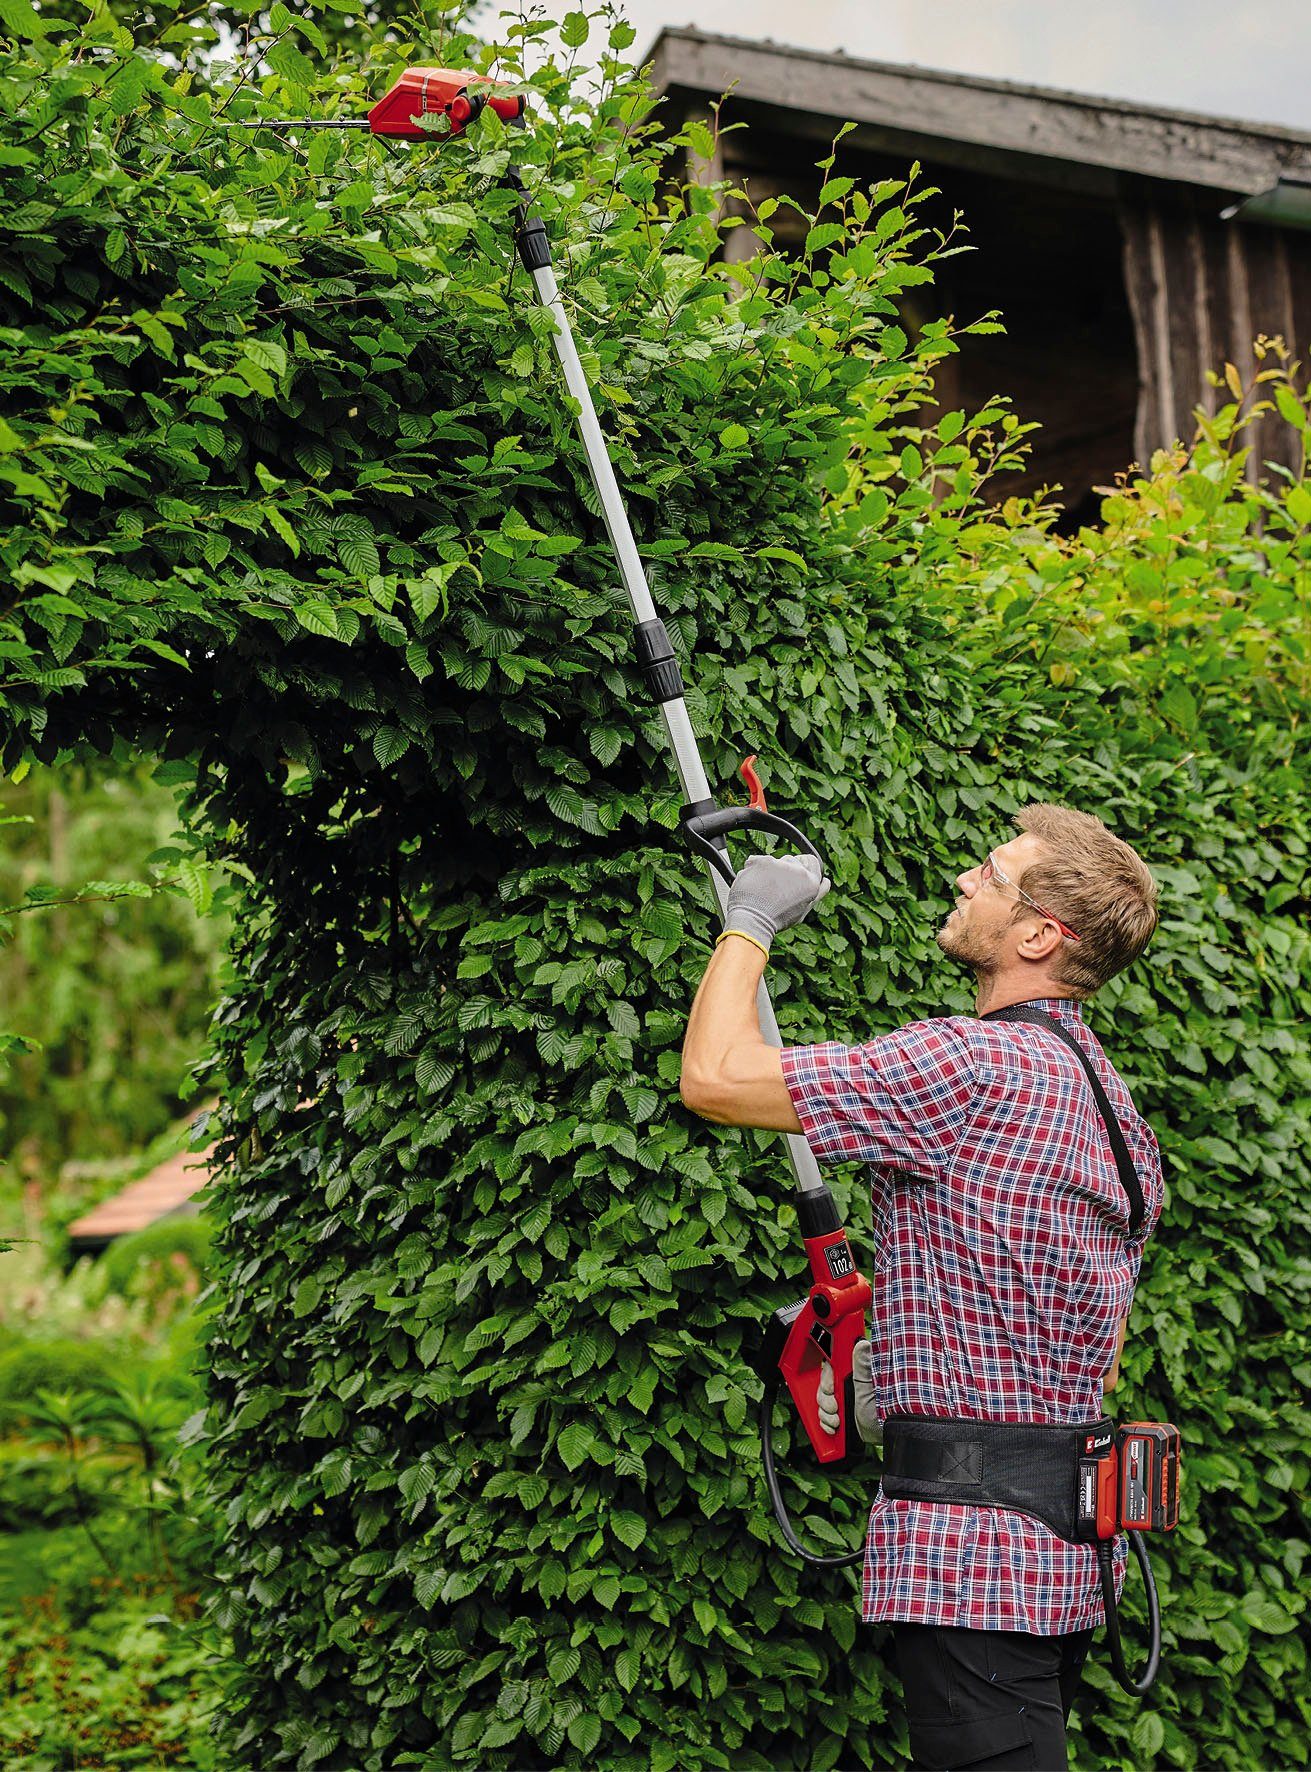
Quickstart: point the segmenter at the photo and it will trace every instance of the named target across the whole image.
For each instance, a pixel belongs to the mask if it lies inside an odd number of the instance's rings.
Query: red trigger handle
[[[728,833],[746,830],[761,831],[783,838],[793,847],[823,863],[823,859],[813,842],[790,821],[768,810],[763,790],[754,766],[757,760],[754,754],[743,761],[739,773],[751,792],[750,804],[719,808],[711,801],[700,806],[683,807],[678,828],[680,836],[730,887],[735,877],[723,839]]]
[[[745,758],[739,769],[739,773],[750,792],[749,804],[752,809],[763,812],[768,810],[762,785],[755,767],[758,755],[754,754]]]

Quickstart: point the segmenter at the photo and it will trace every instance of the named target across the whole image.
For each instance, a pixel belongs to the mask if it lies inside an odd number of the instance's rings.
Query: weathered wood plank
[[[1193,383],[1190,396],[1189,429],[1183,435],[1191,436],[1195,423],[1194,412],[1199,407],[1208,414],[1214,410],[1214,391],[1208,384],[1206,372],[1214,366],[1215,350],[1206,243],[1207,223],[1194,213],[1188,219],[1186,231],[1187,250],[1192,294],[1191,311],[1186,320],[1191,336],[1192,376]]]
[[[1210,350],[1203,366],[1222,374],[1225,363],[1233,358],[1237,328],[1230,282],[1229,245],[1230,225],[1208,217],[1201,225],[1201,230],[1206,277],[1206,302],[1210,325]],[[1207,387],[1202,401],[1207,411],[1212,413],[1229,397],[1223,390]]]
[[[1227,359],[1234,365],[1245,388],[1250,384],[1256,370],[1256,360],[1252,347],[1255,335],[1249,276],[1250,254],[1246,230],[1231,226],[1227,238],[1227,270],[1233,329]],[[1260,439],[1257,427],[1249,426],[1244,439],[1249,451],[1245,478],[1254,485],[1260,478]]]
[[[1304,366],[1311,365],[1311,234],[1288,240],[1286,247],[1288,259],[1293,318],[1291,343]]]
[[[1159,354],[1156,323],[1157,293],[1152,255],[1152,214],[1147,204],[1126,206],[1121,215],[1124,278],[1133,326],[1138,373],[1138,397],[1133,446],[1135,459],[1145,468],[1153,451],[1163,440]]]
[[[1241,240],[1248,290],[1250,327],[1253,338],[1285,333],[1289,320],[1290,292],[1288,286],[1286,259],[1282,256],[1280,234],[1272,228],[1247,226],[1237,229]],[[1261,463],[1274,460],[1288,465],[1291,454],[1292,435],[1278,415],[1265,414],[1254,423],[1249,434],[1252,447],[1251,474],[1257,473]],[[1254,369],[1263,365],[1254,358]]]
[[[1281,319],[1280,330],[1286,341],[1292,343],[1296,321],[1291,271],[1291,266],[1297,237],[1284,230],[1274,230],[1274,234],[1281,301]]]
[[[1157,226],[1161,244],[1162,284],[1158,324],[1164,332],[1164,353],[1171,369],[1163,416],[1172,437],[1190,443],[1196,430],[1195,410],[1202,402],[1205,389],[1205,367],[1209,360],[1209,317],[1206,310],[1204,269],[1197,219],[1188,211],[1157,211]]]
[[[1282,243],[1279,231],[1266,227],[1240,228],[1247,265],[1251,324],[1254,336],[1261,334],[1269,336],[1286,333],[1290,319],[1286,260],[1281,250]]]
[[[1296,237],[1281,229],[1271,229],[1275,279],[1279,316],[1278,332],[1288,347],[1295,348],[1296,336],[1296,317],[1292,276],[1292,260]],[[1300,471],[1304,456],[1302,441],[1297,432],[1276,414],[1265,421],[1271,434],[1270,457],[1296,472]]]
[[[1172,343],[1172,317],[1176,309],[1178,254],[1171,251],[1170,231],[1157,206],[1153,204],[1148,211],[1148,244],[1152,293],[1151,327],[1157,389],[1156,437],[1161,445],[1168,446],[1180,435],[1177,417],[1180,401]],[[1183,381],[1186,388],[1188,379],[1185,372]]]
[[[755,101],[813,118],[874,123],[927,140],[955,140],[1250,195],[1268,189],[1285,170],[1311,175],[1311,135],[1116,101],[703,34],[693,30],[662,31],[653,49],[652,84],[665,93],[679,88],[714,98],[732,89],[735,101]]]

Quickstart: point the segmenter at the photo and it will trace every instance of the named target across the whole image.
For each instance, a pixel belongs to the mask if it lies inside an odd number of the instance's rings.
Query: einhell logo
[[[1085,1435],[1085,1456],[1091,1456],[1103,1453],[1109,1449],[1112,1443],[1112,1432],[1109,1428]]]

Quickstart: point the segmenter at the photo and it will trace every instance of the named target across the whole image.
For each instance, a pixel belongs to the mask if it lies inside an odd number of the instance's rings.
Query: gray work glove
[[[730,887],[723,932],[742,934],[768,952],[772,938],[781,930],[800,922],[831,887],[819,860],[809,855],[768,856],[755,854],[746,861]]]
[[[853,1348],[853,1383],[856,1431],[865,1445],[879,1445],[881,1438],[881,1426],[878,1416],[872,1362],[872,1348],[869,1339],[862,1339]],[[832,1364],[824,1362],[817,1397],[820,1424],[828,1435],[836,1435],[839,1425],[839,1414]]]

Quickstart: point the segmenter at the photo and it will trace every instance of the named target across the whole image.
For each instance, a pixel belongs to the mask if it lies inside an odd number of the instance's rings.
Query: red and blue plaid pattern
[[[880,1416],[896,1413],[1049,1423],[1097,1420],[1103,1413],[1102,1377],[1112,1364],[1119,1324],[1129,1311],[1144,1242],[1162,1209],[1162,1178],[1157,1142],[1073,1001],[1043,999],[1036,1003],[1071,1031],[1091,1057],[1119,1120],[1142,1184],[1147,1212],[1137,1237],[1128,1236],[1128,1205],[1092,1093],[1077,1060],[1054,1035],[1032,1025],[949,1017],[916,1023],[856,1047],[830,1043],[784,1050],[783,1073],[808,1143],[820,1161],[874,1164],[872,1258],[860,1263],[873,1286],[871,1339]],[[1057,1635],[1100,1623],[1103,1611],[1093,1550],[1067,1543],[1032,1517],[1007,1510],[887,1500],[880,1491],[871,1510],[863,1585],[864,1618]]]

